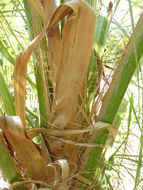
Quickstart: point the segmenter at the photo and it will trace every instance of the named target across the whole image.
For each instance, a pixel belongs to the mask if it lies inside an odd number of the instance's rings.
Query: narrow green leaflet
[[[15,110],[14,101],[12,96],[6,83],[6,81],[3,76],[1,72],[0,73],[0,94],[4,104],[6,108],[8,116],[9,115],[15,115]]]

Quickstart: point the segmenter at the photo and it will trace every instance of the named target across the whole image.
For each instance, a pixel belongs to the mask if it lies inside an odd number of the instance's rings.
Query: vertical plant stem
[[[135,181],[134,188],[133,190],[139,189],[138,188],[139,182],[141,173],[142,163],[143,153],[142,155],[143,151],[143,83],[142,70],[141,72],[142,86],[141,90],[142,90],[141,96],[142,100],[142,104],[141,107],[142,113],[141,117],[142,121],[141,120],[142,125],[141,125],[142,127],[140,129],[141,133],[140,138],[140,144],[139,157],[137,163],[138,163],[137,165],[136,176]]]
[[[136,60],[134,48],[133,35],[132,35],[130,40],[120,61],[117,67],[113,76],[113,78],[107,93],[106,94],[103,100],[101,108],[97,121],[103,121],[103,122],[112,124],[116,115],[125,93],[129,83],[135,71],[137,66],[136,64]],[[95,173],[93,172],[85,176],[89,178],[90,179],[94,179],[96,175],[97,169],[101,172],[104,173],[104,168],[105,166],[103,156],[103,149],[101,148],[93,148],[95,149],[90,149],[85,160],[84,169],[89,171],[92,170],[96,171]],[[143,51],[143,14],[142,14],[135,29],[136,34],[135,38],[136,44],[136,49],[138,61],[138,63],[140,59]],[[96,137],[91,137],[92,141],[96,144],[105,144],[108,136],[108,131],[106,130],[107,131],[102,131],[97,134],[96,133]],[[96,190],[99,187],[95,187]],[[80,188],[83,189],[83,187]]]
[[[15,109],[13,97],[11,95],[7,85],[3,76],[1,72],[0,73],[0,94],[3,100],[3,102],[4,104],[8,115],[15,115]]]

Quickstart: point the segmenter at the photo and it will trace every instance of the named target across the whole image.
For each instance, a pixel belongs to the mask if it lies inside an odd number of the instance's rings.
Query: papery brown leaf
[[[48,64],[50,69],[49,74],[50,79],[52,82],[54,88],[55,90],[55,85],[57,72],[59,61],[60,45],[61,45],[60,41],[61,43],[60,31],[58,23],[47,32],[48,40],[48,47],[47,51],[48,59]],[[43,5],[46,17],[46,22],[44,22],[44,25],[50,21],[54,12],[55,12],[56,8],[55,1],[53,0],[43,0]]]
[[[47,32],[48,40],[48,49],[47,53],[48,57],[48,62],[50,70],[49,73],[50,81],[51,79],[54,88],[55,90],[55,85],[57,72],[59,61],[60,47],[61,43],[60,31],[58,23]],[[53,0],[43,0],[43,7],[45,12],[46,18],[46,22],[43,20],[44,25],[50,21],[54,12],[55,12],[56,8],[55,1]]]
[[[58,23],[47,32],[48,40],[48,49],[47,53],[48,57],[48,63],[47,63],[49,66],[49,77],[52,82],[53,86],[54,88],[55,86],[55,84],[57,71],[59,60],[59,56],[60,50],[59,52],[60,46],[60,40],[61,42],[60,36],[60,32],[59,28]],[[43,9],[40,7],[40,3],[36,1],[36,4],[34,0],[29,0],[30,5],[31,5],[41,17],[43,21],[44,26],[48,23],[49,23],[56,9],[55,1],[53,0],[44,0],[42,1]],[[39,7],[38,5],[39,3]]]
[[[42,2],[44,10],[46,17],[46,21],[49,22],[50,21],[52,17],[54,12],[55,12],[56,8],[56,5],[54,0],[43,0]]]
[[[30,58],[34,50],[40,42],[41,39],[43,38],[47,31],[51,29],[62,17],[62,15],[60,14],[54,14],[49,24],[46,25],[42,31],[27,47],[24,51],[24,52],[19,55],[16,61],[14,69],[14,83],[15,97],[15,101],[16,115],[20,116],[21,119],[24,127],[26,127],[26,123],[25,106],[26,86],[26,81],[27,65]]]
[[[11,146],[15,152],[18,159],[22,164],[26,172],[26,176],[31,178],[35,180],[44,181],[51,185],[58,185],[58,186],[62,185],[66,186],[65,182],[64,181],[68,178],[69,174],[69,163],[64,159],[58,160],[55,162],[47,165],[40,154],[39,148],[35,146],[33,142],[27,138],[24,127],[22,125],[20,118],[17,116],[7,116],[5,117],[0,117],[0,127],[2,130],[8,142]],[[60,184],[57,183],[62,183]]]
[[[16,115],[20,116],[21,119],[24,127],[26,127],[26,120],[25,109],[25,105],[26,87],[26,80],[27,68],[27,64],[34,50],[37,46],[45,34],[48,27],[48,24],[39,35],[30,43],[24,51],[24,52],[19,55],[16,61],[14,69],[14,83],[15,97],[15,101]]]
[[[50,176],[50,172],[52,177],[54,174],[52,176],[52,171],[48,168],[47,167],[42,158],[38,150],[32,141],[27,138],[26,135],[26,134],[22,125],[20,118],[16,116],[10,117],[12,116],[8,116],[6,117],[1,117],[0,120],[0,128],[2,129],[5,136],[7,140],[12,147],[13,149],[16,153],[17,158],[22,162],[22,164],[27,171],[26,172],[27,176],[31,177],[36,180],[40,180],[40,179],[44,181],[47,180],[50,182],[51,181]],[[49,177],[49,181],[48,179]]]
[[[79,0],[75,0],[60,6],[58,10],[54,13],[57,14],[59,11],[59,14],[65,15],[68,13],[69,15],[63,29],[63,33],[61,45],[60,57],[57,77],[56,80],[56,87],[54,105],[54,110],[53,108],[54,115],[53,124],[58,128],[64,128],[73,118],[75,111],[78,96],[82,87],[88,65],[92,47],[94,35],[95,23],[95,14],[93,10],[85,1]]]
[[[45,12],[42,7],[40,1],[36,0],[37,1],[33,0],[28,0],[29,3],[35,8],[38,13],[46,23],[46,17]]]

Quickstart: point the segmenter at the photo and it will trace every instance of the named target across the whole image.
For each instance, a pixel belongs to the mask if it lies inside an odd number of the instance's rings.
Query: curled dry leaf
[[[68,188],[66,181],[66,180],[69,176],[69,162],[68,164],[67,160],[64,159],[58,160],[53,163],[49,164],[48,163],[48,167],[54,168],[53,169],[55,172],[55,176],[54,185],[55,189],[67,190]]]
[[[27,171],[26,175],[29,177],[32,177],[32,179],[39,180],[48,181],[49,183],[53,180],[52,177],[51,178],[49,177],[54,175],[52,175],[53,171],[48,168],[47,167],[43,160],[43,159],[40,154],[38,149],[36,147],[33,142],[26,137],[25,131],[22,125],[20,118],[16,116],[10,117],[12,116],[9,116],[5,117],[1,117],[0,120],[0,128],[2,129],[5,136],[7,140],[15,152],[16,153],[16,157],[20,160],[22,164]]]
[[[115,126],[115,125],[103,122],[99,122],[101,121],[94,123],[94,127],[93,130],[98,131],[96,132],[103,130],[108,130],[111,136],[114,138],[116,137],[117,129]]]
[[[26,78],[27,68],[27,64],[35,48],[36,48],[40,41],[43,37],[44,36],[46,31],[47,31],[48,25],[47,25],[39,35],[30,43],[24,51],[24,52],[19,55],[16,61],[14,68],[14,81],[15,99],[15,103],[16,115],[18,115],[21,119],[24,127],[26,127],[26,120],[25,109],[25,105],[26,87]]]
[[[69,175],[69,165],[67,161],[68,160],[62,159],[60,160],[58,160],[54,163],[60,166],[61,170],[61,176],[60,174],[61,177],[62,182],[63,181],[67,179]]]
[[[16,116],[9,116],[5,117],[0,117],[0,127],[3,131],[3,132],[9,143],[12,147],[16,153],[17,158],[21,161],[23,165],[27,170],[27,176],[37,180],[45,181],[53,185],[58,183],[61,182],[61,183],[68,178],[69,174],[69,166],[68,162],[64,159],[60,160],[57,160],[56,162],[46,165],[46,164],[43,160],[38,150],[35,146],[33,142],[27,138],[26,134],[21,122],[20,118]],[[59,171],[57,167],[57,165],[59,167]]]
[[[67,124],[73,120],[75,112],[77,101],[78,96],[80,93],[85,77],[90,57],[93,42],[95,25],[95,14],[93,10],[85,1],[79,0],[75,0],[60,6],[56,13],[61,10],[64,10],[65,13],[68,12],[70,13],[67,19],[63,29],[62,37],[58,71],[56,79],[56,83],[55,96],[53,108],[53,124],[58,128],[65,128]]]

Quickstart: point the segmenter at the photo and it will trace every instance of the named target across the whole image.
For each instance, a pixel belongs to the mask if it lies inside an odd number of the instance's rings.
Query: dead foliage
[[[84,106],[85,102],[84,87],[85,89],[85,78],[91,53],[94,38],[95,24],[95,14],[93,9],[83,0],[73,0],[61,5],[57,9],[53,1],[48,1],[42,0],[43,4],[39,3],[39,1],[29,0],[30,7],[40,15],[43,21],[43,29],[39,34],[36,28],[36,24],[34,24],[35,32],[37,35],[33,40],[18,57],[15,64],[14,71],[15,106],[17,117],[4,117],[0,118],[0,126],[4,135],[11,147],[17,158],[21,163],[25,171],[24,177],[42,181],[47,183],[50,189],[60,189],[65,190],[71,188],[76,188],[74,179],[91,186],[92,182],[80,175],[80,173],[84,164],[84,158],[87,153],[88,148],[98,147],[98,145],[93,144],[91,140],[98,130],[98,127],[93,126],[90,116],[88,117]],[[46,130],[40,124],[40,128],[34,129],[27,129],[26,120],[26,110],[25,106],[26,88],[26,82],[27,64],[34,50],[38,47],[39,56],[41,51],[40,40],[47,36],[48,40],[47,52],[48,60],[48,64],[50,71],[50,78],[53,88],[53,99],[51,108],[46,86],[45,82],[44,96],[46,96],[46,107],[47,115],[51,115],[47,122],[51,123]],[[47,152],[49,160],[46,162],[42,155],[40,147],[34,144],[32,138],[41,133],[45,135],[47,140]],[[114,127],[102,125],[99,128],[108,129],[113,135],[114,131]],[[64,18],[65,22],[61,35],[58,22],[59,23]],[[41,64],[43,79],[43,81],[46,81],[44,68]],[[33,23],[35,23],[34,18],[33,14]],[[79,98],[80,97],[81,101],[79,104]],[[26,179],[24,183],[28,183]]]

